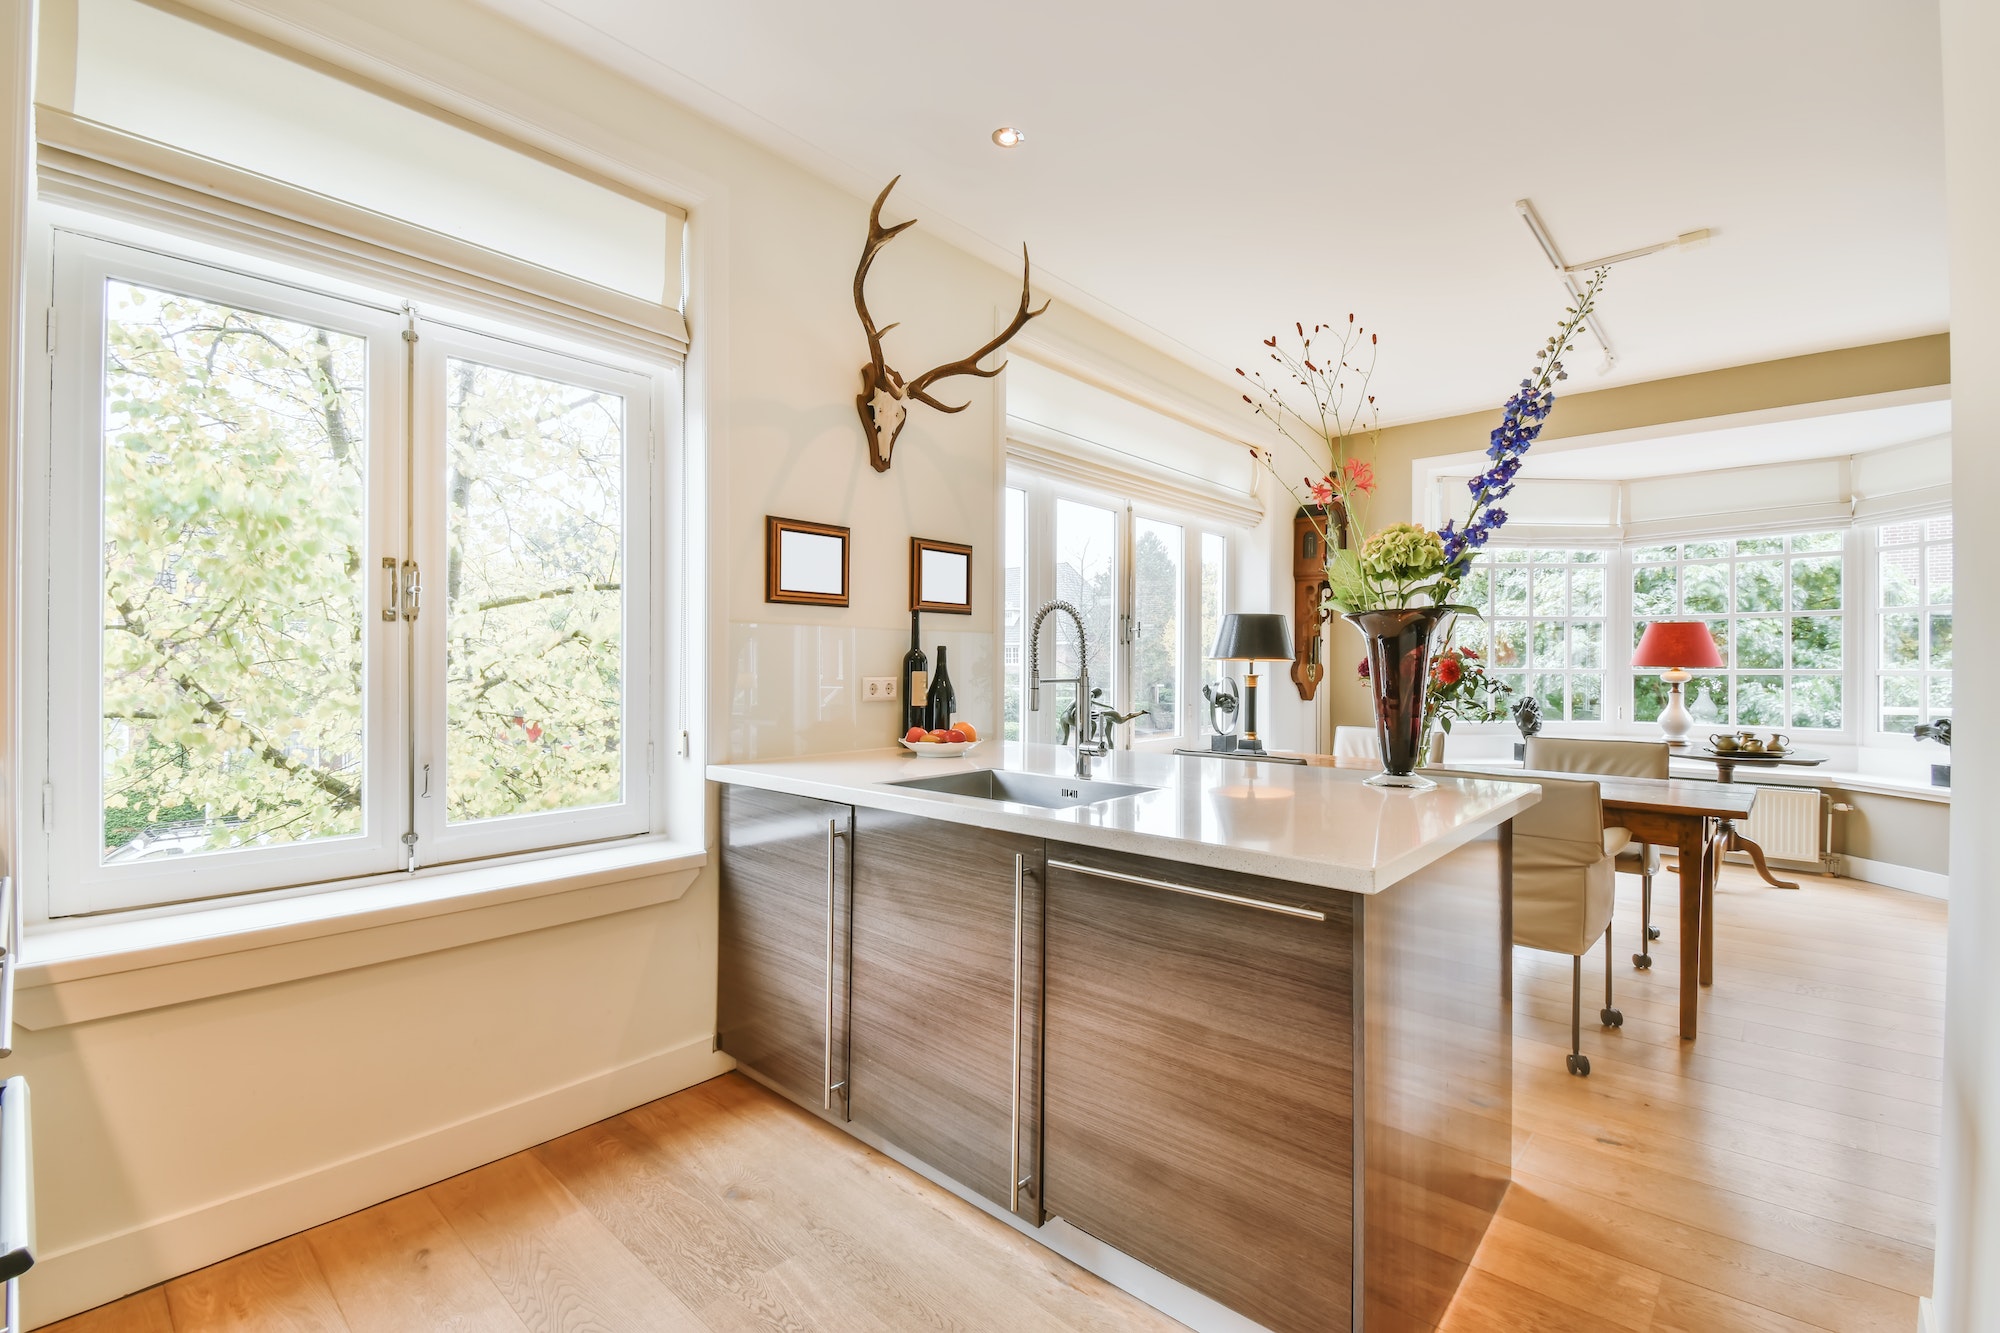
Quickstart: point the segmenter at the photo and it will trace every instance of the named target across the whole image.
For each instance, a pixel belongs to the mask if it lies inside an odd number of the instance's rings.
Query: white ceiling
[[[1620,359],[1605,378],[1580,348],[1570,388],[1584,389],[1944,330],[1947,316],[1938,25],[1934,0],[1694,0],[1675,3],[1291,0],[1225,7],[1206,0],[1018,0],[1006,6],[806,0],[481,0],[865,195],[900,171],[899,211],[1003,263],[1027,240],[1048,288],[1213,374],[1253,361],[1260,338],[1295,321],[1360,319],[1383,339],[1376,389],[1387,420],[1413,420],[1497,405],[1520,377],[1565,300],[1513,203],[1530,196],[1572,262],[1712,227],[1712,243],[1619,267],[1600,310]],[[1009,153],[987,139],[1001,123],[1026,129],[1030,141]]]
[[[1548,479],[1625,480],[1720,471],[1752,465],[1857,455],[1946,435],[1951,430],[1951,402],[1940,400],[1702,430],[1696,433],[1591,444],[1584,438],[1555,441],[1532,452],[1522,467],[1522,476]]]

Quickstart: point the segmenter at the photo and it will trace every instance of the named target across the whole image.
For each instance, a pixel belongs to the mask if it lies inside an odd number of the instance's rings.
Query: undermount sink
[[[979,770],[897,782],[889,785],[916,790],[1022,804],[1051,809],[1075,808],[1148,792],[1154,788],[1103,781],[998,770]]]

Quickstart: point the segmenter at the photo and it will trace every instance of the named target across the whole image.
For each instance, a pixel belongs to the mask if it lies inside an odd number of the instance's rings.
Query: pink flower
[[[1329,505],[1337,494],[1332,479],[1329,475],[1316,482],[1309,478],[1303,479],[1315,504],[1322,506]]]
[[[1369,463],[1357,458],[1350,458],[1343,464],[1347,490],[1367,495],[1374,492],[1376,485],[1372,467]]]
[[[1371,671],[1369,659],[1363,657],[1357,665],[1357,678],[1364,681],[1371,679]]]
[[[1439,684],[1447,687],[1458,683],[1463,675],[1463,665],[1459,658],[1450,654],[1446,654],[1438,659],[1433,668],[1433,673]]]

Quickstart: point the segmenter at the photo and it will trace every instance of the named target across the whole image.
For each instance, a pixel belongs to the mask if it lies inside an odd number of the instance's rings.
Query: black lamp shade
[[[1288,617],[1275,613],[1232,613],[1224,616],[1216,643],[1208,656],[1212,660],[1257,661],[1282,661],[1292,659],[1294,652]]]

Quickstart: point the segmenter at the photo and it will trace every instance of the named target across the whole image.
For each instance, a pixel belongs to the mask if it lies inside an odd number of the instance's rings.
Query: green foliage
[[[1181,528],[1141,518],[1135,522],[1133,593],[1135,622],[1132,692],[1134,707],[1140,710],[1135,731],[1169,735],[1177,730],[1177,695],[1180,636]]]
[[[200,819],[182,851],[356,834],[361,820],[362,690],[361,647],[365,344],[360,338],[113,280],[108,286],[103,454],[103,779],[106,854],[149,832]]]
[[[446,690],[448,815],[454,822],[613,803],[620,797],[623,741],[622,620],[624,403],[619,397],[456,358],[447,363],[448,521],[447,599],[449,660]]]
[[[114,280],[108,287],[103,455],[103,828],[106,855],[144,855],[158,843],[185,852],[359,834],[362,815],[367,348],[365,338]],[[454,821],[592,805],[619,799],[623,742],[622,619],[624,403],[619,397],[457,360],[447,365],[447,760],[449,814]]]

